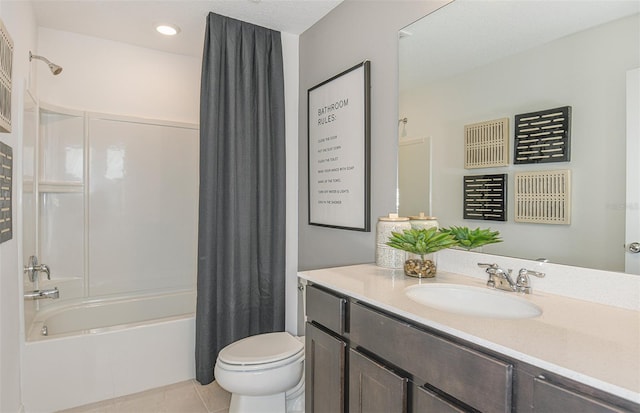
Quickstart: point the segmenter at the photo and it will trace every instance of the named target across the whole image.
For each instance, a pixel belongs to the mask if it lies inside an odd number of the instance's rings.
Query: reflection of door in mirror
[[[398,185],[398,211],[400,216],[418,215],[421,211],[427,215],[431,215],[431,152],[430,137],[426,138],[401,138],[399,141],[398,158],[399,158],[398,169],[399,178]]]
[[[640,253],[636,252],[634,248],[629,249],[632,243],[640,243],[640,129],[640,68],[627,72],[627,189],[626,212],[626,249],[625,272],[640,275]]]

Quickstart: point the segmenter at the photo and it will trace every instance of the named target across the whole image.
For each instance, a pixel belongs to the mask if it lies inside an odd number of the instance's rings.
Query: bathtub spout
[[[24,297],[26,299],[30,299],[35,300],[47,298],[55,299],[59,299],[59,291],[57,287],[52,288],[54,289],[38,290],[25,292]]]

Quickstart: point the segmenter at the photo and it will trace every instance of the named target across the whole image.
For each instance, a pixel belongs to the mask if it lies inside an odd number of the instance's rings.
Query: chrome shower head
[[[46,63],[53,74],[53,75],[57,75],[61,73],[63,69],[62,68],[62,67],[53,63],[46,58],[44,57],[32,54],[30,50],[29,55],[29,61],[32,61],[32,59],[36,59],[44,61]]]

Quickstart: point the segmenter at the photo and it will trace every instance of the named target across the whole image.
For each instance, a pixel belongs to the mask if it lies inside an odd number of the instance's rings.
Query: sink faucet
[[[481,263],[476,264],[485,270],[489,276],[487,283],[488,287],[502,290],[527,294],[531,294],[532,290],[530,283],[529,275],[533,275],[541,278],[545,276],[545,274],[540,272],[529,270],[524,268],[520,269],[516,281],[514,282],[511,276],[513,270],[509,269],[506,271],[499,267],[496,263],[491,264]]]
[[[488,287],[502,290],[516,292],[517,288],[516,284],[511,277],[512,270],[510,269],[506,271],[501,268],[495,263],[494,264],[478,263],[477,265],[482,268],[485,268],[486,273],[490,275],[487,282]]]
[[[59,298],[59,291],[57,287],[52,288],[54,289],[37,290],[29,291],[24,293],[24,298],[27,299],[37,300],[46,298],[57,299]]]

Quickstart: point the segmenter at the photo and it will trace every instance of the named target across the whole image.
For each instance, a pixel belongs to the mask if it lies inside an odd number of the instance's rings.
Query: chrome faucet
[[[29,291],[24,293],[24,298],[27,299],[37,300],[46,298],[57,299],[59,298],[59,291],[57,287],[52,288],[54,289],[37,290]]]
[[[529,270],[522,268],[519,272],[516,281],[514,282],[511,276],[513,270],[509,269],[506,271],[499,267],[496,263],[491,264],[481,263],[476,264],[485,270],[489,276],[487,283],[488,287],[502,290],[527,294],[531,294],[532,290],[528,275],[533,275],[541,278],[545,276],[545,274],[540,272]]]
[[[516,283],[512,280],[511,276],[512,270],[510,269],[506,271],[499,267],[496,263],[491,264],[481,263],[476,264],[482,268],[486,268],[485,272],[490,275],[487,282],[488,287],[502,290],[515,292],[517,289]]]

